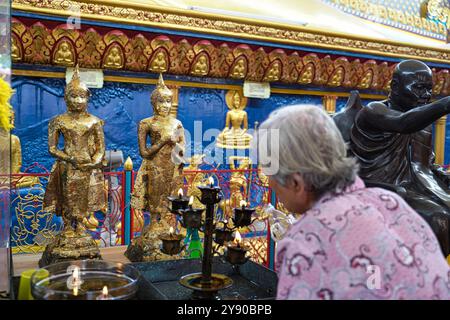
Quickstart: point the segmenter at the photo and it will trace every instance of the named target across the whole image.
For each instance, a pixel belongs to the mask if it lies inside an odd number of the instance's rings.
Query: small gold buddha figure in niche
[[[173,102],[173,92],[165,85],[161,74],[156,88],[151,95],[151,99],[154,115],[140,121],[138,131],[138,140],[139,150],[143,160],[135,181],[134,190],[131,197],[131,206],[136,210],[150,212],[151,219],[149,227],[145,228],[140,236],[133,239],[125,254],[132,261],[151,261],[174,258],[160,252],[160,235],[167,232],[171,226],[175,227],[174,215],[168,211],[169,204],[167,197],[171,195],[176,195],[178,190],[183,187],[184,147],[185,142],[183,124],[170,114]],[[147,138],[150,138],[151,146],[147,145]]]
[[[226,122],[224,130],[218,136],[216,145],[221,148],[234,149],[249,149],[252,137],[247,131],[248,129],[248,119],[247,112],[244,110],[247,103],[247,98],[241,96],[240,92],[233,90],[229,90],[226,95],[226,103],[229,109],[226,115]]]
[[[74,62],[74,56],[72,52],[70,44],[66,41],[62,41],[55,55],[54,62],[57,64],[61,65],[72,66]]]
[[[341,86],[342,83],[344,79],[344,71],[342,67],[338,67],[335,71],[330,80],[329,83],[330,86],[337,87]]]
[[[51,119],[48,126],[48,144],[49,152],[56,160],[52,168],[49,180],[44,197],[43,210],[61,216],[63,220],[63,229],[46,248],[39,263],[41,267],[57,261],[87,259],[101,259],[97,244],[87,232],[83,222],[92,212],[101,211],[106,214],[108,207],[108,188],[102,170],[104,163],[105,145],[102,120],[88,113],[87,108],[90,92],[86,85],[81,82],[77,66],[70,82],[66,88],[64,96],[68,111]],[[64,144],[61,149],[57,146],[62,136]]]
[[[109,68],[115,69],[119,69],[123,67],[123,60],[118,47],[114,46],[110,51],[107,57],[105,62],[104,67]]]
[[[208,74],[209,70],[208,64],[208,60],[206,56],[205,55],[201,55],[198,59],[196,63],[194,65],[191,72],[192,75],[200,76],[204,76]]]
[[[280,78],[281,69],[280,68],[280,63],[279,61],[275,61],[270,68],[267,73],[263,80],[263,81],[268,82],[274,82],[279,80]]]
[[[363,78],[361,79],[360,84],[356,87],[361,89],[365,89],[369,88],[372,82],[373,78],[373,74],[370,70],[365,73]]]
[[[238,60],[233,68],[231,73],[231,77],[236,79],[240,79],[244,78],[246,73],[246,69],[245,60],[242,58]]]
[[[307,64],[301,74],[298,82],[302,84],[310,84],[313,82],[314,76],[314,65],[310,63],[308,64]]]
[[[153,59],[151,63],[150,70],[154,72],[162,73],[167,71],[168,69],[168,67],[166,59],[166,54],[163,52],[165,51],[159,51]]]

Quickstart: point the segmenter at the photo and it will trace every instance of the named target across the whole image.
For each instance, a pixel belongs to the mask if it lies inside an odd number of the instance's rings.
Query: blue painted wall
[[[16,112],[16,117],[14,133],[20,137],[23,151],[23,169],[36,162],[50,169],[54,159],[48,154],[47,145],[47,131],[49,120],[56,115],[65,112],[66,108],[63,97],[65,84],[64,79],[49,79],[29,77],[13,77],[13,86],[16,92],[11,102]],[[92,89],[92,96],[88,111],[106,121],[104,129],[107,149],[118,149],[123,151],[125,157],[130,156],[137,169],[141,162],[137,144],[137,124],[144,118],[151,116],[153,112],[150,103],[150,93],[154,89],[153,85],[130,84],[113,82],[106,82],[103,89]],[[225,119],[228,108],[225,102],[226,90],[183,87],[179,92],[179,98],[178,117],[194,139],[194,121],[202,121],[197,137],[201,137],[208,129],[222,130],[225,125]],[[260,123],[265,120],[270,112],[281,106],[303,103],[321,104],[321,98],[317,96],[309,96],[273,94],[269,99],[250,99],[247,108],[250,129],[256,120]],[[198,152],[207,147],[212,142],[192,139],[187,151],[194,151]],[[40,171],[38,167],[33,171]]]

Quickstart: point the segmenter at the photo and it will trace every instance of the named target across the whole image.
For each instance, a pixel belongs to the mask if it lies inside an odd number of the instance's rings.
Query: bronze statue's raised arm
[[[170,141],[170,138],[168,139],[163,140],[158,143],[155,144],[154,145],[152,141],[152,145],[149,149],[146,142],[147,140],[147,135],[150,131],[146,123],[141,122],[139,125],[138,130],[138,139],[139,149],[140,153],[143,158],[149,158],[153,156],[166,144]]]
[[[50,121],[50,122],[48,126],[48,150],[51,156],[58,158],[57,159],[69,162],[73,162],[70,156],[68,155],[63,151],[58,149],[57,145],[59,140],[60,132],[58,127],[54,120]]]
[[[431,103],[408,110],[410,111],[402,112],[389,108],[383,103],[374,101],[360,111],[356,119],[359,125],[364,125],[378,130],[407,134],[413,133],[423,129],[446,114],[450,113],[450,97],[446,97]]]

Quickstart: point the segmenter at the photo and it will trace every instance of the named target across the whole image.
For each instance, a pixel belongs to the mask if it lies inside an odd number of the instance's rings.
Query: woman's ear
[[[295,174],[290,175],[288,179],[287,180],[288,185],[289,183],[289,187],[293,189],[296,193],[301,192],[303,192],[305,188],[304,183],[302,176],[298,173],[293,173]]]

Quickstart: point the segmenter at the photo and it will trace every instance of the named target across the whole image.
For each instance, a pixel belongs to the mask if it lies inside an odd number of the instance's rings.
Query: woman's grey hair
[[[359,168],[355,159],[347,156],[347,147],[339,130],[330,116],[317,105],[294,105],[278,109],[271,113],[268,119],[262,123],[258,131],[259,162],[263,164],[270,164],[271,168],[277,161],[278,171],[271,174],[281,185],[286,185],[286,178],[295,173],[300,174],[308,190],[319,196],[327,192],[338,192],[354,182]],[[266,169],[268,167],[263,165],[263,172],[270,175]],[[278,139],[272,138],[278,135]]]

